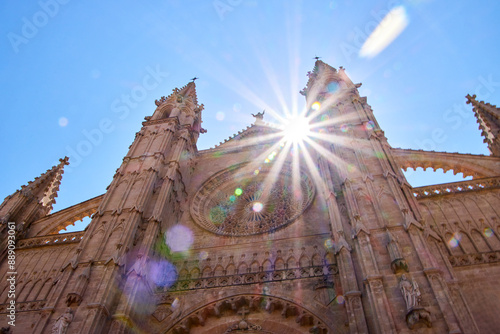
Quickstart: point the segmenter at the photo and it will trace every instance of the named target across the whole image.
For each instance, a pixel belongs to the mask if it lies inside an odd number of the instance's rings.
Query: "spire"
[[[30,197],[31,196],[37,199],[37,202],[41,204],[44,208],[48,209],[46,213],[47,215],[52,208],[52,205],[55,204],[55,200],[64,171],[64,166],[69,164],[68,159],[70,158],[66,157],[58,160],[61,162],[34,179],[34,181],[29,181],[27,185],[21,186],[21,194],[26,197]]]
[[[8,196],[0,206],[0,221],[11,221],[27,223],[28,224],[50,213],[56,197],[62,177],[64,166],[69,164],[67,156],[63,159],[59,159],[60,163],[43,173],[38,177],[24,185],[12,195]]]
[[[325,73],[330,73],[335,75],[337,74],[337,70],[329,65],[318,59],[317,59],[313,68],[312,71],[307,72],[306,76],[307,75],[309,79],[306,86],[300,93],[305,96],[308,96],[317,82],[321,82],[324,80],[321,80],[324,76]]]
[[[183,96],[186,99],[190,98],[195,105],[199,104],[198,103],[197,101],[196,86],[194,81],[192,81],[190,82],[179,90],[178,93],[178,94]]]
[[[201,112],[204,108],[203,104],[198,105],[195,83],[193,79],[198,79],[194,77],[191,82],[181,88],[174,88],[171,94],[167,97],[163,96],[158,100],[154,101],[157,107],[152,117],[146,117],[146,121],[153,120],[157,120],[175,117],[178,118],[180,125],[186,125],[190,126],[198,133],[202,133],[205,131],[201,127]]]
[[[196,86],[194,80],[193,80],[181,88],[174,88],[171,93],[168,97],[163,96],[158,100],[155,101],[155,103],[159,108],[163,104],[169,101],[173,101],[172,102],[176,101],[179,103],[183,102],[183,100],[190,100],[193,104],[197,106],[198,104],[196,90]]]
[[[341,65],[338,70],[322,61],[317,59],[312,71],[306,72],[309,78],[306,87],[299,92],[305,96],[309,103],[312,103],[317,100],[321,101],[342,89],[351,89],[355,90],[361,85],[354,85],[345,72],[344,68]]]
[[[467,104],[472,104],[479,128],[483,132],[481,133],[484,138],[483,142],[487,143],[487,144],[492,156],[500,156],[500,108],[483,101],[477,101],[475,93],[472,97],[469,93],[466,97],[467,99]]]

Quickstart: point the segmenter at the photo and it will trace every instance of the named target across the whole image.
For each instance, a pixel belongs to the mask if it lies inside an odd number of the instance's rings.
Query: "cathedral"
[[[500,108],[467,96],[491,156],[392,148],[365,97],[359,96],[359,85],[352,82],[342,67],[336,69],[317,59],[304,90],[307,114],[287,126],[265,122],[265,112],[254,114],[255,122],[213,149],[197,150],[197,140],[206,131],[202,126],[203,104],[198,103],[194,81],[155,101],[156,109],[146,118],[104,194],[51,214],[68,157],[6,198],[1,205],[0,292],[1,333],[166,333],[173,334],[276,333],[296,334],[389,333],[493,333],[500,327]],[[402,170],[418,167],[451,170],[473,180],[413,188],[407,181]],[[67,226],[87,216],[92,221],[83,232],[61,233]]]

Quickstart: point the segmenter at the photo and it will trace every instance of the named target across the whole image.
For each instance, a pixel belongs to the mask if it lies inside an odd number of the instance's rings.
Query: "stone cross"
[[[243,320],[245,320],[245,317],[248,313],[249,315],[249,310],[244,305],[237,313],[241,315]]]

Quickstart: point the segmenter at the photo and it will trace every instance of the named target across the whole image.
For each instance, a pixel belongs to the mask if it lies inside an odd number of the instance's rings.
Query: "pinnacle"
[[[306,87],[302,92],[301,90],[301,94],[306,95],[312,87],[317,82],[323,80],[320,78],[327,78],[331,76],[335,76],[343,73],[344,70],[343,67],[339,67],[339,71],[333,67],[319,59],[315,57],[316,61],[314,67],[312,71],[306,72],[309,79],[306,85]]]
[[[50,211],[55,201],[64,170],[63,170],[65,165],[69,165],[69,159],[67,156],[59,160],[59,164],[54,166],[43,173],[32,181],[29,181],[27,185],[21,187],[21,191],[27,194],[32,194],[42,206],[46,207]]]
[[[175,88],[173,89],[171,94],[167,96],[168,97],[163,96],[158,100],[155,101],[155,105],[159,106],[164,103],[168,100],[172,98],[175,99],[176,97],[174,96],[179,95],[185,98],[191,98],[193,102],[197,107],[198,104],[196,90],[196,85],[193,79],[195,79],[194,77],[190,82],[179,89],[180,88]]]
[[[196,85],[194,81],[190,81],[187,85],[184,86],[178,91],[181,96],[182,94],[185,98],[187,97],[191,97],[193,101],[196,105],[198,104],[197,102]]]
[[[472,104],[479,128],[482,132],[481,134],[484,138],[483,142],[487,143],[489,149],[493,156],[500,156],[500,108],[485,102],[476,100],[476,95],[471,95],[469,94],[466,96],[467,100],[467,104]]]
[[[64,163],[64,165],[69,165],[69,157],[65,156],[64,158],[59,159],[60,163]]]

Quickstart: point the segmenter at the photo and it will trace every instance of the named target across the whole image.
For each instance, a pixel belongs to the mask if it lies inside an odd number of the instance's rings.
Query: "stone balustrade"
[[[495,177],[491,178],[485,178],[474,180],[442,184],[421,187],[413,188],[414,196],[418,199],[444,195],[475,191],[483,190],[488,189],[500,188],[500,177]]]
[[[21,249],[34,247],[38,247],[48,245],[56,245],[63,244],[78,243],[83,239],[84,231],[76,232],[50,235],[19,240],[16,247],[17,249]]]

